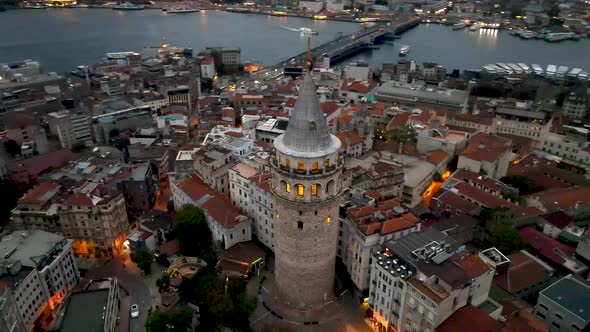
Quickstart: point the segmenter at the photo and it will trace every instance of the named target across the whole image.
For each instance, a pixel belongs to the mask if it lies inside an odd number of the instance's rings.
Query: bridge
[[[379,22],[373,27],[364,29],[348,35],[344,35],[336,39],[311,49],[312,54],[316,57],[316,62],[321,61],[322,55],[327,54],[330,58],[333,64],[361,50],[369,47],[381,40],[387,38],[387,35],[398,34],[412,28],[420,23],[420,19],[413,17],[403,17],[393,21],[387,22]],[[295,56],[281,62],[271,69],[279,69],[287,66],[300,64],[304,59],[307,52],[303,52]]]

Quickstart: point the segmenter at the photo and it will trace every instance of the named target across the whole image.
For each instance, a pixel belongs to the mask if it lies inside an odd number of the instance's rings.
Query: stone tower
[[[338,138],[328,132],[326,120],[321,110],[314,83],[309,70],[305,75],[303,84],[297,101],[289,119],[289,124],[284,134],[274,140],[275,154],[271,162],[273,170],[272,188],[275,199],[274,241],[275,245],[275,287],[281,302],[288,306],[300,309],[310,309],[325,303],[333,298],[333,291],[337,242],[339,204],[342,190],[341,179],[343,160],[339,152],[341,144]],[[308,70],[312,68],[311,61],[307,61]]]

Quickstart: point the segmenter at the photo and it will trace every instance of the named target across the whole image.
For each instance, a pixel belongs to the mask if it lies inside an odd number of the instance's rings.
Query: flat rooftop
[[[541,294],[547,297],[573,314],[583,319],[587,322],[590,321],[590,285],[570,275],[561,279],[542,291]]]
[[[104,323],[105,309],[107,305],[109,293],[109,289],[98,289],[89,291],[71,294],[68,301],[66,310],[62,319],[60,330],[62,332],[78,332],[82,331],[93,332],[104,331]]]
[[[38,263],[42,258],[50,253],[57,244],[65,240],[63,236],[47,232],[41,230],[27,231],[19,230],[5,236],[0,241],[0,265],[5,261],[20,261],[23,266],[34,268],[37,267]]]

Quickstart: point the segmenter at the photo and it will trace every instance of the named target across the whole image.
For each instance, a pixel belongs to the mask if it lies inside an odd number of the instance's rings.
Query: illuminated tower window
[[[286,159],[285,164],[286,167],[289,168],[290,168],[290,160],[288,159]]]
[[[305,189],[304,185],[300,184],[297,184],[297,190],[298,196],[304,196],[304,189]]]
[[[298,161],[298,170],[302,170],[306,169],[304,167],[304,163],[300,161],[299,163]]]
[[[285,191],[288,193],[292,192],[291,191],[291,187],[289,183],[286,183],[285,186]]]
[[[317,196],[317,192],[318,186],[317,184],[313,184],[311,187],[311,195],[313,196]]]
[[[327,217],[326,219],[326,223],[329,223],[327,224],[331,223],[332,220],[331,217]]]
[[[325,162],[325,167],[328,168],[330,167],[330,161],[328,158]]]
[[[318,163],[319,162],[315,161],[312,163],[312,165],[311,169],[315,171],[316,170],[318,170]]]

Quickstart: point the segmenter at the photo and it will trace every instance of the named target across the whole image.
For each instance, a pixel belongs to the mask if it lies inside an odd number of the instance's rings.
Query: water
[[[273,65],[305,50],[307,41],[306,37],[285,27],[295,28],[306,27],[318,30],[320,34],[312,36],[312,46],[334,39],[339,32],[346,34],[359,30],[360,26],[355,23],[328,21],[314,21],[306,19],[209,11],[205,13],[179,14],[167,14],[159,10],[132,11],[128,12],[105,9],[48,9],[44,10],[13,10],[0,13],[0,62],[24,59],[34,59],[40,61],[46,71],[68,71],[81,64],[91,64],[101,61],[106,52],[129,51],[141,51],[144,47],[158,45],[165,41],[177,46],[192,47],[196,53],[210,46],[240,47],[242,51],[242,61],[256,61],[268,65]],[[398,53],[400,45],[411,45],[411,51],[406,58],[421,63],[427,61],[436,62],[448,68],[473,69],[486,64],[499,62],[551,64],[562,65],[590,70],[590,39],[550,43],[540,40],[522,40],[505,31],[489,30],[470,31],[466,29],[457,31],[443,25],[425,24],[406,32],[394,45],[384,44],[379,49],[348,59],[345,64],[362,58],[375,67],[398,60]]]

